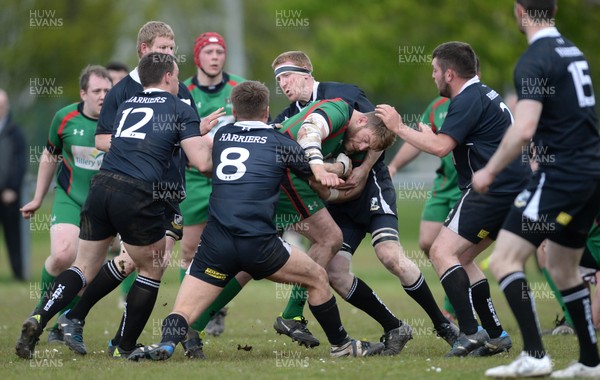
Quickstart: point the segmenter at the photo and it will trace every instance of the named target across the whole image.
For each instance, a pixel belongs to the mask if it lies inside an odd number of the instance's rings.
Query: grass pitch
[[[39,276],[44,261],[49,251],[49,235],[47,230],[32,231],[32,278],[27,282],[15,282],[11,279],[6,254],[0,256],[0,378],[5,379],[141,379],[167,378],[246,379],[308,379],[317,378],[340,379],[368,378],[373,379],[393,378],[410,379],[479,379],[487,368],[508,363],[519,354],[522,344],[517,325],[495,280],[491,280],[492,293],[497,310],[504,327],[512,337],[514,346],[510,353],[487,358],[443,358],[450,346],[434,335],[430,320],[420,308],[403,290],[397,278],[387,272],[377,259],[367,239],[354,257],[353,272],[371,286],[394,313],[413,327],[415,334],[401,354],[394,357],[384,357],[331,359],[325,335],[307,309],[306,314],[311,330],[323,343],[315,349],[306,349],[275,333],[272,327],[275,318],[284,308],[289,287],[265,281],[251,282],[229,306],[225,333],[218,338],[210,337],[205,338],[206,361],[193,361],[185,358],[180,345],[170,360],[162,362],[131,362],[114,360],[106,356],[107,341],[113,336],[120,320],[121,310],[117,308],[119,295],[116,291],[97,304],[87,318],[84,337],[88,350],[87,356],[76,355],[64,346],[47,344],[45,332],[38,345],[35,358],[27,360],[16,357],[14,348],[21,324],[36,304],[39,296]],[[398,204],[401,240],[408,256],[421,268],[439,304],[443,302],[443,289],[430,264],[418,249],[417,237],[422,200],[403,200]],[[180,254],[178,246],[172,264],[165,274],[155,308],[139,342],[148,344],[160,341],[160,322],[171,310],[179,284],[178,261]],[[336,295],[345,327],[354,338],[378,341],[382,333],[380,326],[361,311],[348,304]],[[543,329],[551,328],[555,317],[560,309],[549,288],[531,262],[528,273]],[[577,358],[578,348],[575,336],[544,336],[544,342],[555,363],[555,368],[562,368]]]

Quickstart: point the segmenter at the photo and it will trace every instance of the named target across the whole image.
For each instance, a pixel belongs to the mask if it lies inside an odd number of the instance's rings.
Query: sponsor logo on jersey
[[[74,163],[76,167],[88,170],[99,170],[103,160],[104,152],[92,147],[81,146],[73,145],[71,150],[73,157]]]

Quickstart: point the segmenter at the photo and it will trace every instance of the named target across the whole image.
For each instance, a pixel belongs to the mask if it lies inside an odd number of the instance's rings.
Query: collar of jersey
[[[271,125],[269,125],[261,121],[239,121],[233,124],[238,127],[240,127],[246,129],[250,128],[251,129],[271,129],[274,127]]]
[[[147,88],[143,90],[144,93],[161,92],[166,92],[168,91],[158,88]]]
[[[549,27],[540,30],[534,34],[529,42],[529,45],[533,44],[536,40],[543,38],[552,37],[560,37],[561,35],[559,31],[558,31],[556,27]]]
[[[313,87],[313,91],[310,99],[303,105],[298,101],[296,102],[296,106],[300,112],[301,111],[302,111],[305,106],[310,103],[317,99],[317,92],[320,82],[314,80]]]
[[[459,92],[457,95],[461,93],[464,89],[473,84],[476,83],[480,82],[480,80],[478,76],[476,74],[475,76],[464,83]]]
[[[137,65],[129,74],[133,80],[140,84],[141,84],[141,81],[139,75]]]

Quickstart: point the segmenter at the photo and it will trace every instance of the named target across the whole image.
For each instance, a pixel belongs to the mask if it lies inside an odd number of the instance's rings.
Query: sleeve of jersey
[[[60,154],[62,151],[62,139],[59,133],[59,129],[62,122],[63,117],[57,113],[54,117],[50,128],[46,148],[51,154],[56,155]]]
[[[283,112],[276,116],[272,123],[279,123],[283,122],[286,118],[287,117],[289,117],[290,111],[290,106],[283,111]]]
[[[549,75],[545,74],[541,63],[535,61],[526,57],[523,57],[516,66],[514,72],[514,83],[518,100],[525,99],[536,100],[542,102],[544,97],[548,92],[548,86],[551,86],[548,82]]]
[[[283,134],[279,134],[277,137],[282,147],[280,150],[281,154],[286,154],[286,157],[280,157],[280,162],[284,162],[290,170],[300,178],[306,179],[312,176],[312,171],[308,160],[303,148],[294,140]]]
[[[321,149],[322,140],[326,138],[331,132],[331,126],[323,111],[319,110],[316,110],[306,117],[301,128],[304,132],[302,137],[298,138],[298,144],[303,148],[305,153],[309,160],[310,164],[323,164],[323,155]]]
[[[108,134],[112,134],[114,124],[119,105],[116,98],[116,91],[109,91],[103,103],[97,124],[96,135]]]
[[[199,121],[198,113],[191,107],[183,103],[177,105],[177,111],[179,114],[179,119],[180,121],[178,125],[179,129],[180,137],[180,141],[191,137],[200,136]]]
[[[359,88],[357,88],[359,93],[354,105],[354,108],[363,113],[370,112],[374,111],[375,107],[374,106],[368,99],[365,94],[363,90]]]
[[[461,96],[455,98],[450,104],[447,115],[444,121],[443,129],[438,131],[451,137],[458,143],[462,143],[469,134],[477,127],[477,123],[482,113],[482,109],[481,100],[470,101],[468,97],[459,97]]]
[[[193,96],[186,86],[185,86],[183,82],[179,82],[179,88],[178,97],[182,102],[190,106],[194,111],[197,115],[199,115],[196,107],[196,103],[194,98],[193,97]]]

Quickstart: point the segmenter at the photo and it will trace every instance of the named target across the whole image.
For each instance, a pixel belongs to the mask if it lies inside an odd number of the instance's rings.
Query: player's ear
[[[85,90],[81,89],[80,90],[80,97],[82,101],[85,101],[87,97],[87,94]]]

